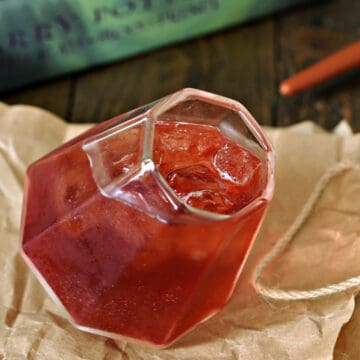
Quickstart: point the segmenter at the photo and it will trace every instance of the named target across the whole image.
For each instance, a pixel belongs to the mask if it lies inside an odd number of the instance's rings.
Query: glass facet
[[[72,322],[82,330],[115,338],[120,337],[158,347],[165,347],[221,309],[230,297],[258,230],[273,192],[273,150],[260,128],[245,108],[236,101],[195,89],[184,89],[154,103],[102,123],[59,148],[31,165],[27,171],[22,223],[22,255],[53,299],[63,307]]]

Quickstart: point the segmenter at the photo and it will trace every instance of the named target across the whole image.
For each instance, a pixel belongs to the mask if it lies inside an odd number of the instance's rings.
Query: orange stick
[[[332,55],[289,78],[280,83],[279,89],[280,93],[285,96],[292,95],[312,87],[329,79],[343,72],[347,71],[360,65],[360,41],[357,41],[349,46],[340,50]]]

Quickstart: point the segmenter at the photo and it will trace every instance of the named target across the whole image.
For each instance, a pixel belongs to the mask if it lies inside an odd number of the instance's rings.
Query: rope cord
[[[324,296],[343,292],[351,289],[360,288],[360,275],[352,277],[340,282],[311,290],[283,290],[276,288],[270,287],[262,283],[261,276],[263,272],[276,256],[277,257],[294,238],[307,220],[315,208],[316,204],[326,188],[328,184],[333,178],[346,171],[353,169],[360,169],[360,165],[346,160],[336,164],[328,169],[321,177],[315,187],[299,214],[289,228],[272,249],[260,262],[255,269],[253,277],[255,289],[259,294],[265,298],[276,300],[295,300],[312,299]]]

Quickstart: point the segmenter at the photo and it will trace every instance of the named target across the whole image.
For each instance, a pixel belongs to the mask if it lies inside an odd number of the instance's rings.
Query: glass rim
[[[135,174],[150,172],[157,184],[175,209],[185,209],[187,216],[195,215],[199,220],[206,221],[220,221],[244,216],[254,210],[265,201],[270,201],[272,197],[274,188],[274,165],[275,161],[274,150],[270,142],[257,122],[247,109],[239,102],[229,98],[201,90],[190,88],[185,88],[161,99],[144,112],[127,121],[118,124],[102,132],[92,136],[83,143],[82,147],[85,152],[88,145],[114,135],[130,128],[138,126],[144,123],[145,128],[141,151],[142,155],[140,165],[140,169],[137,165],[125,175],[121,176],[121,182],[132,178]],[[238,114],[250,132],[258,142],[265,154],[265,159],[264,164],[267,168],[267,176],[265,185],[258,196],[236,212],[229,214],[222,214],[196,208],[188,204],[180,198],[170,186],[157,168],[155,163],[152,158],[155,124],[159,116],[176,105],[187,100],[198,100],[226,108]],[[97,186],[103,192],[100,186],[94,179]],[[118,181],[114,179],[111,184]]]

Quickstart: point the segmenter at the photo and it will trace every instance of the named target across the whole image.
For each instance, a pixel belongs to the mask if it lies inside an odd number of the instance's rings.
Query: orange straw
[[[309,67],[295,75],[281,82],[279,89],[280,93],[285,96],[292,95],[312,87],[353,68],[360,66],[360,41],[358,41],[345,48],[344,48],[321,61]]]

